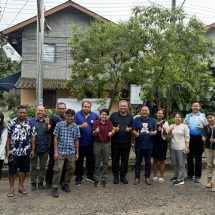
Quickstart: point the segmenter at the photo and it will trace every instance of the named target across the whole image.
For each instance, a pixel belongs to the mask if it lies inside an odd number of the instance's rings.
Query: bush
[[[26,104],[28,105],[23,105],[27,107],[27,118],[34,118],[36,113],[36,110],[34,106],[32,105],[30,105]],[[46,110],[45,115],[45,117],[49,117],[57,113],[58,112],[54,109],[55,110]],[[10,115],[10,119],[15,118],[17,115],[17,107],[13,107],[11,112]]]
[[[7,92],[3,92],[2,97],[3,95],[3,106],[8,106],[8,108],[9,110],[16,106],[17,102],[19,98],[19,96],[14,93]]]

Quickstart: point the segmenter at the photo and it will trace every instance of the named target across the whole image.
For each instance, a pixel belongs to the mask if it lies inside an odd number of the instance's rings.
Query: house
[[[110,21],[99,15],[70,0],[45,12],[45,18],[52,31],[44,32],[44,54],[43,59],[44,63],[43,82],[43,88],[44,90],[43,95],[44,105],[48,108],[54,108],[56,105],[57,99],[62,98],[67,98],[69,95],[69,89],[65,86],[65,82],[69,79],[71,70],[69,66],[72,62],[72,58],[69,50],[68,41],[72,34],[72,30],[71,28],[72,24],[77,24],[82,29],[87,28],[96,17],[100,18],[104,22],[110,22]],[[2,31],[2,33],[13,48],[22,56],[21,75],[16,84],[16,88],[20,89],[20,98],[21,104],[29,104],[34,105],[36,98],[36,76],[37,70],[36,59],[37,37],[36,39],[37,20],[36,16]]]
[[[215,23],[213,23],[211,24],[205,27],[207,27],[206,38],[207,36],[207,38],[215,43]],[[215,57],[214,55],[213,61],[214,63],[211,67],[211,69],[213,73],[213,74],[215,78]],[[215,51],[215,47],[214,45],[214,49]]]

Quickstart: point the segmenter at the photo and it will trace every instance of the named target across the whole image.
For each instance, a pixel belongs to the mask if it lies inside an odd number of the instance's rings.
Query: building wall
[[[21,89],[20,92],[20,103],[23,104],[35,105],[36,95],[35,90],[31,89]]]
[[[43,75],[45,79],[62,79],[67,80],[70,76],[70,70],[69,66],[72,62],[72,57],[71,59],[68,43],[69,39],[72,34],[71,25],[76,24],[82,29],[89,26],[92,18],[86,14],[82,13],[75,9],[69,8],[64,10],[47,17],[46,20],[51,29],[50,33],[45,33],[45,37],[44,42],[47,43],[52,43],[56,44],[56,62],[44,62],[44,75]],[[23,29],[22,44],[22,77],[29,77],[36,78],[36,49],[37,45],[36,36],[36,23],[35,23],[28,26]]]
[[[20,104],[24,104],[35,105],[36,95],[36,91],[32,89],[21,89],[20,92]],[[56,90],[56,104],[58,99],[59,98],[69,98],[69,90]]]

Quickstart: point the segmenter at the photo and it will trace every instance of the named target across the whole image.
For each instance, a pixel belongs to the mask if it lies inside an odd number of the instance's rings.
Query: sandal
[[[153,182],[157,183],[158,181],[158,177],[154,176],[156,177],[153,177],[152,181],[153,179]]]
[[[164,178],[159,178],[158,181],[160,184],[166,183],[165,182]]]
[[[19,191],[18,189],[18,193],[23,194],[28,194],[28,191],[24,189],[20,189]]]
[[[10,197],[14,197],[14,192],[12,191],[8,191],[7,196]]]
[[[215,192],[215,188],[213,188],[212,187],[211,192]]]

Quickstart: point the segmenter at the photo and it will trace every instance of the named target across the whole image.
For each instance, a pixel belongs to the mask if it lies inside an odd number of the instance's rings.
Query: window
[[[56,48],[55,44],[44,43],[46,44],[44,44],[43,57],[43,61],[46,62],[55,62]]]

